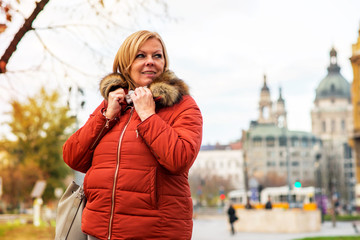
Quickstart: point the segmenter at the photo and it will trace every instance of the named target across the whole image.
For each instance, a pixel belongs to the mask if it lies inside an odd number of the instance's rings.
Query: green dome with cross
[[[350,90],[350,85],[348,81],[342,76],[340,72],[340,68],[337,63],[337,52],[333,47],[330,52],[330,66],[327,68],[328,72],[327,76],[321,81],[316,90],[316,100],[328,98],[340,98],[351,99]]]

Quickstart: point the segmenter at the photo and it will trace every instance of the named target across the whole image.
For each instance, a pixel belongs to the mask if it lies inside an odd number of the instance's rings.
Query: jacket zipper
[[[115,171],[113,185],[111,203],[111,212],[109,226],[109,231],[108,240],[112,239],[111,238],[112,229],[112,225],[114,214],[115,197],[115,193],[116,183],[118,173],[120,164],[120,150],[122,142],[123,137],[127,127],[129,124],[133,114],[134,108],[132,107],[130,112],[130,116],[120,136],[119,141],[117,152],[117,158],[116,169]]]

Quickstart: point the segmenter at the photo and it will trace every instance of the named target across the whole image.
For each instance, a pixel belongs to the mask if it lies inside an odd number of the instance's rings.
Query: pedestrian
[[[270,209],[268,210],[272,209],[272,205],[271,198],[272,197],[268,196],[268,200],[265,205],[265,209]]]
[[[82,216],[82,231],[89,235],[89,239],[191,239],[193,226],[192,215],[193,208],[188,179],[188,173],[200,149],[202,136],[202,115],[194,99],[190,96],[187,84],[178,78],[169,69],[168,55],[163,41],[157,32],[139,31],[128,36],[117,52],[113,66],[113,72],[102,79],[100,83],[100,91],[104,99],[91,115],[85,124],[67,140],[63,147],[64,161],[75,170],[86,173],[83,185],[87,203]]]
[[[247,196],[246,202],[245,209],[252,209],[253,208],[250,202],[249,196],[248,198]]]
[[[238,217],[236,216],[236,212],[232,204],[230,204],[227,212],[228,213],[229,221],[231,228],[231,234],[233,235],[235,234],[234,223],[234,222],[238,220]]]

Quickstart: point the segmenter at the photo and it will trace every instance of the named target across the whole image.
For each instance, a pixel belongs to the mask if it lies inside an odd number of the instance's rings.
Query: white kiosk
[[[41,216],[41,207],[43,203],[42,196],[46,186],[46,181],[44,180],[38,180],[35,185],[31,193],[31,197],[34,199],[33,204],[33,222],[34,226],[40,226]]]

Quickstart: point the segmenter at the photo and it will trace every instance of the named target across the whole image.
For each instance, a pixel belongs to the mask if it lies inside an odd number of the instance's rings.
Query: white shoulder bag
[[[87,240],[87,235],[81,231],[81,221],[83,209],[85,207],[86,201],[85,195],[82,186],[77,185],[73,180],[59,201],[56,218],[56,231],[55,240]]]

